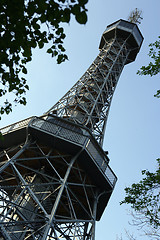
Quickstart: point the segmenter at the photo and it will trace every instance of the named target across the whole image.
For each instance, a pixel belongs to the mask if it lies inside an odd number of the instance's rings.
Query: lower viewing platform
[[[6,149],[15,145],[25,142],[26,138],[28,137],[37,142],[51,147],[73,155],[80,151],[81,152],[77,160],[88,175],[93,183],[99,190],[99,195],[97,211],[97,220],[99,220],[108,202],[113,190],[117,180],[117,177],[109,166],[109,158],[94,138],[88,129],[84,127],[63,119],[57,117],[53,115],[42,117],[33,117],[14,124],[0,130],[4,137],[0,142],[0,146],[1,150]]]
[[[96,141],[92,136],[88,129],[85,128],[71,122],[53,116],[45,120],[41,118],[36,117],[32,120],[30,122],[28,126],[30,132],[32,136],[37,137],[43,141],[48,141],[48,144],[50,144],[57,148],[62,148],[62,140],[63,142],[63,149],[70,152],[74,154],[79,148],[83,148],[83,150],[87,153],[99,170],[105,177],[109,184],[114,187],[117,180],[116,176],[108,164],[109,163],[109,159],[105,153]],[[48,138],[48,134],[53,137],[55,138]]]

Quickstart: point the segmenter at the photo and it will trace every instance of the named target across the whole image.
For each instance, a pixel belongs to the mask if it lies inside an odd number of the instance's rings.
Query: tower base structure
[[[1,235],[2,239],[16,240],[33,239],[43,240],[47,239],[78,240],[95,240],[95,222],[100,219],[109,199],[115,185],[117,178],[111,169],[108,164],[109,160],[107,156],[87,128],[54,116],[40,118],[35,117],[31,119],[26,127],[27,120],[18,123],[19,128],[15,128],[14,124],[10,126],[10,131],[7,127],[2,130],[4,138],[1,142],[0,166],[1,206],[0,219]],[[15,138],[18,141],[14,147],[12,143]]]

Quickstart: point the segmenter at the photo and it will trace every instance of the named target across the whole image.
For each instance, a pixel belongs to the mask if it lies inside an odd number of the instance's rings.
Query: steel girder
[[[18,240],[33,239],[43,240],[46,239],[81,240],[94,240],[96,214],[97,196],[97,188],[91,182],[85,171],[81,167],[77,161],[78,153],[74,156],[60,152],[47,146],[41,146],[35,142],[27,142],[25,145],[7,149],[7,150],[1,152],[1,156],[0,178],[0,184],[1,188],[0,197],[0,222],[1,234],[4,239]]]
[[[125,64],[126,64],[127,58],[132,48],[127,44],[127,40],[117,39],[116,37],[105,42],[104,47],[100,51],[98,56],[85,73],[75,85],[46,113],[53,113],[58,116],[64,118],[74,121],[74,122],[85,126],[90,129],[93,135],[98,142],[102,145],[103,141],[104,133],[105,126],[113,94],[122,70]]]

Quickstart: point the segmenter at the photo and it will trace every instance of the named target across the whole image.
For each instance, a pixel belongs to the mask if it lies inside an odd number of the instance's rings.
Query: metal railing
[[[45,120],[41,118],[33,117],[31,117],[15,123],[0,129],[1,135],[5,135],[18,130],[29,126],[30,127],[36,128],[62,139],[72,142],[84,148],[90,156],[95,163],[96,161],[96,163],[106,176],[109,181],[114,188],[117,179],[114,173],[111,168],[110,168],[106,159],[106,156],[103,151],[98,144],[91,135],[91,134],[87,129],[57,118],[52,118],[52,121],[48,120]]]
[[[82,127],[77,126],[66,121],[59,119],[58,120],[53,118],[52,121],[45,120],[41,118],[35,118],[29,123],[29,127],[37,129],[50,134],[57,137],[71,142],[84,148],[89,155],[96,164],[103,172],[106,176],[111,185],[114,187],[115,184],[117,179],[114,173],[108,164],[105,153],[101,150],[100,151],[100,147],[96,141],[91,135],[90,132]]]
[[[25,119],[21,121],[15,123],[7,126],[3,128],[0,129],[0,133],[3,135],[5,135],[17,130],[21,129],[28,126],[29,121],[34,117],[30,117],[30,118]]]

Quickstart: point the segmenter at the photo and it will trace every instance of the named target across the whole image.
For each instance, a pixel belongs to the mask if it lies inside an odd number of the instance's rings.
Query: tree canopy
[[[137,215],[135,215],[136,224],[142,227],[147,225],[152,226],[156,229],[160,228],[160,159],[157,159],[158,166],[156,171],[153,173],[149,171],[145,170],[141,172],[144,177],[139,183],[135,183],[130,187],[125,188],[126,196],[124,200],[121,203],[131,204],[132,209],[134,210]]]
[[[159,36],[157,41],[154,41],[156,42],[150,44],[149,47],[150,47],[149,52],[148,54],[152,61],[146,66],[142,66],[140,70],[138,72],[139,75],[148,75],[152,77],[153,76],[158,75],[156,74],[160,73],[160,36]],[[157,94],[156,92],[155,97],[160,97],[160,90],[157,90]]]
[[[130,187],[125,188],[126,196],[124,200],[119,204],[130,204],[133,210],[132,214],[133,218],[133,224],[139,227],[144,230],[145,235],[152,237],[149,239],[160,239],[160,159],[157,159],[158,166],[156,172],[152,173],[146,170],[142,171],[143,178],[139,183],[135,183]],[[140,75],[147,75],[151,76],[151,77],[160,73],[160,37],[158,37],[158,40],[150,44],[149,54],[148,54],[152,61],[146,66],[142,66],[140,70],[137,73]],[[158,90],[155,96],[160,98],[160,90]]]
[[[88,0],[11,0],[1,0],[0,3],[0,97],[4,97],[9,93],[13,93],[14,97],[13,101],[15,104],[19,103],[25,105],[26,103],[25,93],[29,88],[25,76],[27,72],[26,64],[32,60],[32,52],[34,48],[39,47],[41,50],[46,44],[50,44],[47,51],[53,58],[55,56],[58,64],[59,64],[67,59],[63,43],[65,36],[64,29],[61,25],[61,23],[69,23],[73,14],[77,22],[84,25],[87,21],[86,6]],[[12,111],[12,102],[6,99],[0,106],[0,115]]]

